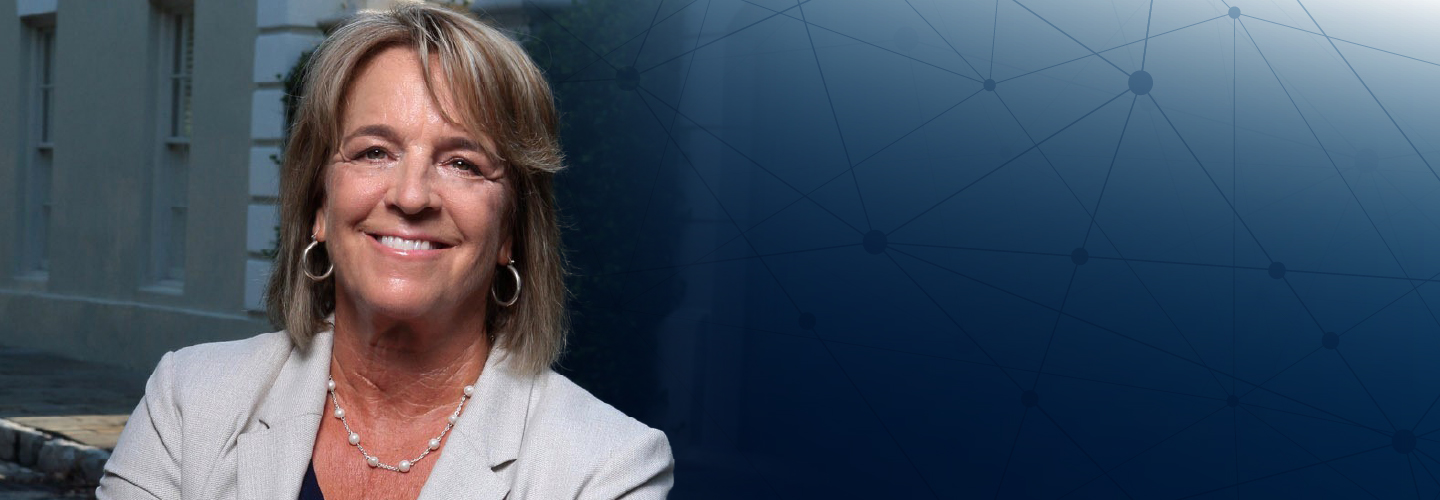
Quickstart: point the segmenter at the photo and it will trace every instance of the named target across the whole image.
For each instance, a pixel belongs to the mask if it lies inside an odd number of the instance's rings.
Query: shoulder
[[[579,479],[583,485],[582,497],[615,498],[642,488],[670,488],[673,459],[668,440],[663,432],[652,428],[602,401],[566,377],[550,369],[537,376],[526,432],[525,455],[544,459],[532,461],[567,470],[563,473],[583,475]]]
[[[246,426],[258,402],[292,353],[291,342],[283,331],[236,341],[200,344],[164,354],[147,382],[145,394],[128,421],[109,460],[97,494],[102,498],[180,498],[184,489],[197,486],[193,479],[211,474],[227,450],[233,449],[234,439]]]
[[[610,448],[617,443],[632,440],[645,435],[660,432],[633,418],[597,398],[568,378],[550,369],[537,376],[533,397],[532,412],[529,424],[539,428],[532,430],[562,437],[574,443],[591,445],[590,449],[598,450]]]
[[[245,339],[230,341],[206,343],[189,346],[167,354],[173,369],[190,369],[205,368],[208,372],[218,368],[239,368],[254,365],[258,362],[283,360],[289,353],[293,345],[285,331],[264,333]]]
[[[284,331],[261,334],[241,340],[200,344],[183,348],[163,356],[147,384],[146,397],[166,402],[182,414],[188,409],[204,409],[206,413],[234,415],[237,405],[249,406],[254,404],[254,399],[273,378],[291,354],[293,345]]]

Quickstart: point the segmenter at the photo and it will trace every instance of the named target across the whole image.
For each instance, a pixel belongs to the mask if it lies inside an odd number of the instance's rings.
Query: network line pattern
[[[1397,3],[1197,0],[1060,1],[1056,0],[666,0],[635,3],[646,15],[606,46],[556,12],[534,5],[532,18],[561,26],[592,62],[568,74],[549,74],[562,100],[576,89],[608,89],[640,119],[633,126],[654,145],[649,162],[634,167],[661,181],[630,185],[610,217],[629,232],[635,258],[622,269],[588,276],[622,283],[627,293],[603,305],[633,315],[663,315],[661,377],[668,383],[666,428],[678,459],[676,497],[703,498],[707,491],[746,492],[748,497],[1079,498],[1440,498],[1440,217],[1440,46],[1435,13]],[[654,224],[651,199],[679,196],[689,219],[681,225]],[[681,308],[650,310],[666,283],[684,283]],[[683,240],[673,255],[646,254],[647,241]]]

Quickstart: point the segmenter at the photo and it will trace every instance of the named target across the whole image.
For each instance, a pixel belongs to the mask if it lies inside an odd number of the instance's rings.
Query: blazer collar
[[[312,456],[314,440],[321,420],[327,395],[325,385],[328,377],[333,338],[331,332],[322,332],[313,337],[309,349],[301,350],[292,346],[288,357],[270,383],[255,411],[255,422],[248,425],[251,430],[240,435],[238,441],[237,483],[241,498],[296,498],[306,469]]]
[[[517,371],[510,354],[505,350],[493,345],[485,366],[476,384],[476,394],[465,406],[420,496],[421,500],[457,498],[501,499],[507,494],[513,469],[506,466],[518,457],[529,412],[535,378]]]
[[[535,377],[518,371],[508,351],[493,345],[476,385],[476,393],[467,403],[439,455],[438,460],[419,496],[423,500],[453,498],[503,498],[508,492],[512,469],[505,467],[518,457],[531,405]],[[331,331],[316,334],[308,350],[293,349],[255,411],[256,423],[251,431],[241,434],[238,439],[239,457],[237,476],[240,498],[295,498],[312,455],[314,442],[327,400],[325,383],[328,379],[333,340]]]

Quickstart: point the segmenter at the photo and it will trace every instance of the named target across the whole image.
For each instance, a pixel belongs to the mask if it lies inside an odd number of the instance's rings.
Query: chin
[[[407,286],[411,283],[390,283],[385,286],[363,289],[358,293],[351,294],[355,305],[361,314],[372,314],[401,321],[432,317],[436,311],[443,308],[442,300],[443,294],[437,293],[435,287],[425,286]]]

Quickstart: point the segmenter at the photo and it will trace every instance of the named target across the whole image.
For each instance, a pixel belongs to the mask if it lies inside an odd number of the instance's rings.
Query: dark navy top
[[[312,461],[307,468],[300,490],[298,500],[325,500],[317,480]]]

